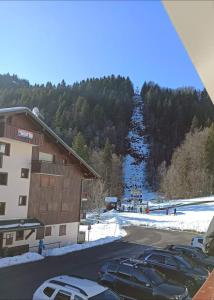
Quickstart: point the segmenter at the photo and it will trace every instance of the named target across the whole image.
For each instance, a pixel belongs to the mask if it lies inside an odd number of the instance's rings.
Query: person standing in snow
[[[169,213],[169,208],[167,206],[166,211],[166,215],[170,214]]]
[[[174,209],[174,216],[176,216],[177,212],[176,207]]]
[[[41,239],[39,241],[38,254],[42,255],[43,248],[44,250],[45,248],[44,241]]]

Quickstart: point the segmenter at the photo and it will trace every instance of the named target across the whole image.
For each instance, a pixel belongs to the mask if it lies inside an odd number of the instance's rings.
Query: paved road
[[[79,275],[96,280],[98,271],[103,262],[113,257],[130,256],[135,257],[141,253],[147,247],[153,246],[162,247],[170,243],[184,243],[188,244],[194,234],[188,232],[184,232],[160,230],[151,229],[143,227],[136,227],[132,226],[127,228],[127,235],[123,240],[97,247],[57,257],[50,257],[42,261],[31,263],[0,269],[0,300],[11,300],[15,299],[20,300],[25,300],[32,299],[33,291],[45,280],[51,277],[62,274]]]

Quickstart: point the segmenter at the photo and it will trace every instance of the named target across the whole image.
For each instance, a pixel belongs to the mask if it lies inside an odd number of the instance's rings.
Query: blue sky
[[[99,77],[110,74],[129,76],[135,85],[141,87],[144,81],[154,81],[161,85],[170,87],[191,86],[198,88],[203,87],[199,78],[161,3],[157,1],[66,1],[26,2],[9,2],[0,2],[0,73],[16,73],[19,77],[28,79],[32,83],[45,83],[49,81],[57,83],[64,79],[69,84],[90,77]]]

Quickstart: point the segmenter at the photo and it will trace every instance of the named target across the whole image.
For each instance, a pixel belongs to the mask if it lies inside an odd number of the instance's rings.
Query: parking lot
[[[189,244],[194,233],[186,232],[160,230],[142,227],[127,227],[127,236],[122,240],[109,244],[57,257],[50,257],[42,261],[0,269],[0,299],[5,300],[18,299],[20,300],[31,299],[34,291],[42,282],[51,277],[63,274],[72,275],[79,275],[96,280],[100,266],[106,261],[112,258],[128,256],[129,257],[135,257],[142,253],[144,249],[152,246],[159,247],[163,247],[170,243],[176,243]]]

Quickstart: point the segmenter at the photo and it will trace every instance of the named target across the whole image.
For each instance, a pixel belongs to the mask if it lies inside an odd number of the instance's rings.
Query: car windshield
[[[120,297],[116,294],[110,290],[108,289],[103,292],[95,296],[88,298],[91,300],[120,300]]]
[[[146,269],[148,270],[144,270],[144,273],[153,285],[159,285],[165,281],[165,279],[164,275],[159,272],[159,271],[151,269]]]

